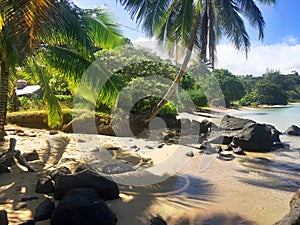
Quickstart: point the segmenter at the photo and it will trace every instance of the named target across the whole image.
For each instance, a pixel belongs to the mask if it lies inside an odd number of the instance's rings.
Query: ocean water
[[[243,118],[247,118],[255,121],[259,123],[263,123],[270,124],[276,127],[279,131],[284,132],[289,127],[292,125],[296,125],[300,127],[300,104],[295,104],[291,105],[286,106],[288,107],[269,108],[263,109],[245,110],[241,110],[237,112],[230,113],[230,115],[234,116],[238,116]]]

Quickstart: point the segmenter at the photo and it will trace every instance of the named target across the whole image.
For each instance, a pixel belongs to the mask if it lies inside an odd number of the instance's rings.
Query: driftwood
[[[19,150],[15,150],[16,145],[16,141],[18,141],[14,138],[10,138],[10,145],[8,150],[7,153],[6,153],[0,157],[0,165],[6,166],[7,167],[11,165],[13,161],[13,158],[16,158],[19,164],[27,168],[29,172],[30,171],[35,171],[28,163],[23,156]]]

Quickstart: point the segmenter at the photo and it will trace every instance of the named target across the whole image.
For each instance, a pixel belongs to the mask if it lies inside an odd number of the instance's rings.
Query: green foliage
[[[287,104],[287,97],[284,91],[279,86],[267,79],[263,79],[263,80],[258,81],[254,87],[251,93],[247,94],[241,101],[241,104],[246,105],[250,103],[250,105],[283,105]]]
[[[23,97],[18,97],[19,105],[19,110],[23,111],[32,110],[40,110],[44,108],[42,100],[39,96],[35,95],[34,95],[30,97],[22,96]]]
[[[67,95],[71,94],[68,83],[67,82],[63,77],[58,76],[54,74],[50,79],[49,81],[49,85],[53,91],[54,94],[58,96],[59,95]]]
[[[170,102],[167,102],[160,111],[159,113],[161,114],[170,115],[170,114],[173,115],[177,115],[178,113],[178,112],[174,104]]]
[[[180,102],[180,109],[184,109],[187,110],[189,109],[185,109],[184,104],[190,100],[194,103],[195,107],[201,107],[209,105],[207,99],[205,95],[201,89],[190,89],[192,90],[187,90],[183,92],[181,92],[179,96]]]
[[[300,81],[300,76],[296,72],[293,74],[284,75],[277,71],[270,71],[260,77],[256,77],[250,76],[239,77],[239,79],[243,84],[246,87],[247,93],[240,101],[240,105],[249,105],[272,104],[285,104],[288,102],[299,102],[300,98],[300,87],[299,89]]]
[[[216,77],[219,83],[221,89],[224,96],[226,106],[229,106],[231,102],[238,100],[244,96],[245,92],[243,84],[239,81],[239,79],[227,70],[223,69],[217,69],[212,72],[212,75]]]
[[[252,75],[248,75],[244,76],[239,76],[237,77],[239,81],[243,84],[245,92],[245,94],[246,94],[250,93],[258,80],[262,79],[262,77],[255,77]]]

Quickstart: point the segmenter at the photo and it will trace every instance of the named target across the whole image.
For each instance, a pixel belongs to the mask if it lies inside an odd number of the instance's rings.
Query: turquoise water
[[[295,105],[290,105],[286,107],[278,108],[257,109],[251,110],[243,110],[236,112],[230,113],[230,115],[234,116],[238,116],[243,118],[247,118],[255,121],[259,123],[264,123],[274,125],[278,130],[282,132],[292,125],[296,125],[300,127],[300,104],[293,104]]]

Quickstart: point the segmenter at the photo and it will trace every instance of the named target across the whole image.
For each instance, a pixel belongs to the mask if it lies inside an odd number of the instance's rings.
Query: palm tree
[[[0,139],[3,139],[7,108],[8,83],[10,74],[17,66],[31,65],[32,71],[39,75],[39,79],[44,93],[44,100],[49,103],[48,108],[49,118],[56,118],[51,125],[55,126],[59,125],[61,118],[60,108],[53,94],[49,88],[45,74],[35,61],[39,52],[43,51],[46,52],[54,58],[60,56],[65,62],[69,61],[69,66],[64,68],[71,68],[70,64],[77,65],[85,61],[87,67],[94,57],[95,46],[99,48],[108,47],[112,47],[121,43],[122,39],[120,33],[115,24],[111,22],[109,14],[95,9],[85,11],[65,0],[61,1],[53,0],[0,0],[0,64],[1,68],[0,87]]]
[[[208,50],[210,60],[213,66],[216,59],[216,45],[218,40],[224,36],[229,39],[238,50],[243,50],[247,54],[250,48],[250,41],[244,23],[244,18],[248,21],[251,26],[259,30],[259,39],[263,39],[264,34],[263,31],[265,23],[262,15],[255,2],[267,5],[274,5],[276,0],[216,0],[150,0],[152,1],[143,0],[139,1],[135,0],[118,0],[136,21],[146,32],[148,36],[156,36],[160,42],[180,43],[188,49],[179,73],[173,83],[164,97],[151,112],[145,122],[149,122],[155,116],[174,93],[189,63],[194,46],[200,53],[200,59],[205,62]]]

